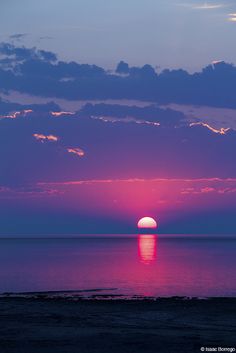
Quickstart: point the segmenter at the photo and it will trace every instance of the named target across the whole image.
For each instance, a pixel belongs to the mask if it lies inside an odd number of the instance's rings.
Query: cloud
[[[236,188],[225,188],[220,190],[217,192],[221,194],[236,193]]]
[[[175,119],[175,114],[170,111],[165,117],[165,112],[152,106],[145,110],[140,110],[136,107],[130,107],[136,119],[140,119],[143,113],[147,121],[149,116],[158,121],[158,114],[168,121],[159,125],[147,124],[138,124],[134,121],[126,121],[123,117],[115,123],[93,118],[83,110],[72,114],[63,114],[56,116],[49,112],[35,112],[19,115],[14,119],[4,118],[0,120],[0,158],[1,162],[0,185],[4,186],[21,183],[30,184],[40,181],[55,182],[73,180],[109,179],[158,178],[232,178],[236,177],[236,170],[233,152],[236,148],[236,132],[232,130],[225,132],[200,124],[189,126],[188,121]],[[97,105],[97,113],[101,113],[101,108],[106,109],[115,116],[115,108],[111,105],[110,110],[106,107]],[[122,116],[126,112],[125,107],[117,108],[117,116]],[[88,108],[96,114],[96,106]],[[82,157],[85,152],[86,158],[74,158],[74,156]],[[170,121],[173,116],[173,125]],[[44,141],[49,143],[36,143]],[[152,112],[156,112],[157,116],[155,116]]]
[[[220,178],[217,177],[213,178],[193,178],[189,179],[183,178],[156,178],[148,179],[140,178],[118,179],[100,179],[82,180],[70,181],[60,182],[56,182],[48,183],[40,182],[37,184],[41,186],[46,185],[52,185],[56,186],[61,185],[65,186],[82,185],[103,184],[120,183],[144,183],[148,182],[151,183],[156,182],[179,183],[186,183],[186,184],[190,183],[194,184],[201,183],[226,184],[224,183],[231,184],[231,183],[236,184],[236,178]],[[216,189],[207,187],[200,190],[208,192]],[[192,191],[195,189],[187,187],[189,188],[184,189]]]
[[[84,151],[80,148],[67,148],[68,153],[71,153],[76,155],[80,157],[83,157],[85,155]]]
[[[121,73],[111,74],[98,72],[92,67],[81,68],[76,65],[61,64],[57,61],[53,63],[44,58],[34,60],[38,69],[42,63],[42,74],[36,74],[37,69],[28,70],[33,61],[20,57],[19,62],[15,63],[10,70],[0,69],[0,75],[8,75],[15,81],[14,65],[21,69],[20,78],[31,91],[28,81],[34,76],[43,93],[52,82],[50,90],[63,93],[66,87],[71,87],[66,93],[71,97],[79,88],[79,94],[90,94],[91,86],[95,94],[104,94],[107,98],[113,89],[118,96],[122,93],[125,97],[134,92],[137,97],[156,95],[154,101],[145,107],[129,106],[113,104],[86,104],[77,112],[63,111],[54,102],[38,105],[26,105],[0,100],[0,158],[1,162],[0,175],[0,211],[6,221],[2,229],[9,229],[9,219],[7,215],[9,211],[19,217],[20,211],[34,215],[35,224],[43,219],[47,225],[52,223],[52,229],[62,230],[53,215],[57,213],[57,219],[64,219],[66,224],[70,223],[72,212],[77,217],[71,221],[73,226],[79,221],[79,229],[88,231],[83,220],[94,218],[94,230],[106,231],[108,223],[102,220],[113,219],[112,215],[117,214],[117,219],[113,223],[114,229],[127,229],[120,220],[126,217],[137,217],[141,214],[151,211],[173,220],[173,215],[193,212],[205,215],[209,209],[216,215],[220,208],[225,212],[235,207],[236,174],[235,157],[233,152],[236,148],[236,134],[235,130],[198,122],[190,125],[184,114],[171,109],[160,108],[158,100],[189,99],[211,100],[216,88],[219,95],[235,77],[235,68],[231,65],[221,62],[210,65],[201,72],[191,75],[182,70],[165,70],[159,74],[136,68],[127,74]],[[176,225],[178,230],[185,230],[185,224]],[[70,73],[72,80],[60,81]],[[22,65],[21,60],[27,61],[27,70]],[[103,85],[92,87],[98,81]],[[218,228],[223,229],[223,222]],[[15,228],[23,230],[23,226]],[[46,208],[45,215],[41,212]],[[39,86],[34,84],[34,90]],[[64,212],[68,212],[68,219]],[[192,229],[196,226],[196,219]]]
[[[58,60],[54,53],[5,44],[0,47],[1,55],[5,61],[0,63],[0,84],[2,90],[12,90],[47,97],[54,96],[69,99],[134,99],[151,101],[150,105],[143,107],[108,104],[86,104],[77,112],[63,111],[53,102],[26,105],[0,100],[0,190],[1,194],[0,205],[1,214],[20,215],[24,211],[29,219],[31,212],[42,226],[42,214],[46,224],[57,224],[56,230],[60,229],[60,220],[65,221],[67,229],[71,218],[62,213],[71,211],[75,216],[73,224],[79,221],[83,231],[85,220],[93,217],[95,229],[107,229],[107,219],[112,220],[112,214],[135,217],[148,211],[163,212],[163,219],[169,211],[171,220],[178,210],[182,216],[184,212],[198,212],[205,217],[208,209],[212,210],[211,218],[221,209],[228,215],[227,211],[235,208],[236,170],[234,150],[236,150],[236,132],[232,129],[224,128],[200,122],[190,124],[185,115],[172,109],[162,109],[158,104],[172,102],[236,107],[235,85],[236,77],[236,69],[233,65],[220,61],[212,63],[200,72],[191,74],[183,70],[167,70],[157,73],[151,66],[131,67],[124,62],[118,65],[117,72],[112,74],[94,65],[86,65],[73,62],[68,63]],[[116,230],[121,228],[118,215],[116,221],[112,222]],[[5,230],[11,224],[6,215]],[[177,229],[185,230],[185,224],[180,224]],[[234,215],[230,219],[233,229],[236,229],[233,219]],[[214,220],[211,220],[212,229],[215,229]],[[222,222],[220,230],[227,223]]]
[[[40,39],[38,40],[50,40],[54,38],[51,36],[42,36],[38,38]]]
[[[218,184],[218,185],[213,187],[208,185],[209,186],[201,187],[189,187],[182,189],[181,194],[184,195],[202,195],[211,193],[212,194],[213,193],[221,195],[230,194],[234,194],[236,191],[236,185],[235,180],[232,184],[231,180],[229,183],[227,180],[221,180],[221,182],[216,184]],[[229,185],[227,184],[232,185],[229,187],[225,187],[225,185]],[[194,182],[194,181],[195,180],[191,181]],[[207,182],[210,183],[210,181]],[[222,186],[223,184],[223,188]]]
[[[205,187],[198,189],[191,187],[193,188],[186,188],[181,191],[181,194],[184,195],[189,195],[189,194],[193,195],[206,194],[214,192],[218,192],[217,191],[215,188],[207,186],[208,187]]]
[[[164,225],[166,216],[170,220],[179,213],[203,212],[203,216],[210,209],[216,213],[220,207],[224,211],[235,207],[236,173],[234,150],[236,149],[236,132],[232,130],[222,133],[201,124],[189,126],[189,122],[184,120],[182,114],[176,119],[175,112],[162,110],[152,105],[143,110],[136,107],[119,107],[94,104],[74,113],[64,112],[55,115],[53,111],[34,111],[28,114],[20,114],[14,119],[4,118],[0,120],[0,158],[1,162],[0,175],[0,211],[3,219],[2,230],[9,234],[11,226],[8,215],[21,218],[21,224],[15,223],[15,231],[22,232],[27,231],[23,224],[29,215],[36,228],[32,231],[55,232],[68,231],[68,223],[76,231],[104,231],[131,230],[126,223],[126,219],[134,225],[138,216],[150,211],[160,216]],[[138,120],[143,118],[158,121],[158,117],[169,122],[158,125],[148,124],[138,124],[134,121],[125,121],[126,113],[131,114]],[[94,119],[90,113],[99,116],[100,112],[120,118],[116,122]],[[93,218],[93,228],[87,226],[85,221]],[[184,224],[176,226],[175,231],[185,230]],[[195,220],[192,224],[191,232],[197,228]],[[60,220],[66,223],[64,227],[60,226]],[[165,230],[170,229],[165,225]]]
[[[23,62],[21,61],[30,60],[37,60],[41,61],[52,62],[56,61],[57,58],[55,54],[49,51],[42,50],[38,50],[35,48],[27,48],[23,46],[19,47],[18,47],[13,44],[9,43],[1,43],[0,46],[0,54],[4,56],[4,55],[8,57],[12,60],[12,63]]]
[[[215,191],[216,190],[212,187],[203,187],[205,188],[201,188],[200,192],[203,193],[210,193]]]
[[[236,13],[230,13],[229,16],[228,20],[232,22],[236,22]]]
[[[226,6],[223,4],[213,4],[205,3],[201,5],[196,5],[192,7],[193,9],[202,10],[211,10],[218,9]]]
[[[60,139],[57,136],[53,135],[47,135],[35,133],[34,135],[33,133],[33,137],[37,140],[43,143],[43,142],[47,141],[52,142],[56,142]]]
[[[28,34],[29,33],[15,33],[17,34],[13,34],[8,37],[13,40],[19,41],[26,37]]]
[[[51,111],[51,114],[56,117],[64,116],[73,115],[75,114],[73,112],[63,111],[56,111],[58,112],[54,111]]]
[[[59,195],[63,194],[63,192],[56,189],[46,187],[45,185],[41,187],[37,185],[26,185],[28,186],[8,187],[0,187],[0,194],[2,199],[4,200],[8,199],[12,200],[24,198],[31,198],[48,197]]]
[[[83,116],[88,117],[94,117],[102,119],[105,121],[119,121],[121,120],[132,121],[147,123],[153,123],[157,125],[168,126],[175,126],[179,125],[185,121],[186,117],[182,113],[175,111],[171,109],[163,109],[154,104],[148,106],[142,107],[113,104],[92,104],[88,103],[82,107],[79,113]]]
[[[0,48],[0,53],[2,57],[0,64],[0,90],[7,92],[13,90],[18,92],[52,99],[54,97],[70,100],[95,100],[122,99],[146,101],[161,104],[175,103],[180,104],[205,105],[206,106],[236,108],[236,97],[234,89],[236,78],[236,69],[234,65],[223,62],[212,63],[198,72],[191,74],[181,69],[177,70],[164,70],[158,74],[149,64],[142,67],[131,67],[124,62],[119,64],[115,73],[111,73],[95,65],[81,64],[74,62],[59,61],[54,53],[33,48],[17,47],[8,43],[1,43]]]
[[[49,102],[45,104],[22,104],[6,101],[0,98],[0,116],[1,118],[5,116],[7,117],[11,117],[22,116],[31,112],[37,112],[35,113],[41,112],[41,113],[45,112],[49,112],[53,111],[55,115],[56,114],[61,110],[59,106],[53,102]]]
[[[181,178],[176,179],[170,178],[138,179],[140,178],[118,179],[113,179],[99,179],[81,180],[53,183],[37,183],[36,187],[40,189],[53,190],[57,190],[59,194],[55,194],[53,198],[49,195],[45,194],[44,203],[52,202],[55,209],[61,201],[66,210],[69,206],[72,215],[76,211],[76,219],[80,219],[79,226],[80,231],[89,232],[88,226],[86,221],[89,216],[93,221],[88,223],[93,223],[95,232],[104,232],[111,231],[111,227],[106,221],[102,224],[98,221],[105,218],[108,222],[112,219],[113,223],[117,226],[117,222],[112,217],[112,213],[119,222],[118,229],[123,228],[122,232],[127,231],[126,219],[134,227],[139,216],[147,213],[155,215],[160,220],[161,232],[167,232],[172,222],[179,220],[183,217],[185,221],[184,225],[177,225],[171,229],[173,233],[180,232],[188,225],[188,232],[194,233],[197,228],[199,233],[205,233],[206,229],[217,232],[228,232],[235,228],[235,221],[232,229],[233,214],[228,212],[226,218],[225,213],[236,206],[235,200],[236,178],[232,179],[210,178],[189,179]],[[207,225],[207,229],[204,224],[200,230],[199,224],[204,218]],[[231,222],[231,226],[226,226],[226,219]],[[217,216],[217,227],[214,219],[213,215]],[[75,224],[75,221],[69,221],[66,223]],[[63,219],[68,218],[65,213]],[[224,190],[228,190],[227,194]]]
[[[194,10],[213,10],[223,8],[227,6],[226,4],[218,3],[211,3],[205,2],[201,4],[200,4],[182,3],[177,5],[190,8]]]
[[[29,109],[25,110],[24,108],[24,110],[12,112],[12,114],[4,115],[0,115],[0,120],[2,117],[2,119],[4,118],[15,119],[19,117],[24,117],[29,114],[33,112],[33,110]]]
[[[215,133],[219,134],[224,135],[229,131],[230,131],[230,128],[223,128],[217,129],[212,127],[208,124],[206,123],[198,122],[196,123],[190,123],[190,127],[197,126],[201,126],[205,127]]]
[[[214,60],[213,62],[212,60],[212,65],[215,65],[220,64],[225,62],[222,60]]]

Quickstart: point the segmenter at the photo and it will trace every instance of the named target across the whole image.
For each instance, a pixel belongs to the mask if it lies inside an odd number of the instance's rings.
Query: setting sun
[[[151,229],[157,228],[157,223],[153,218],[149,217],[145,217],[141,218],[138,222],[137,226],[139,227],[137,228],[153,228]]]

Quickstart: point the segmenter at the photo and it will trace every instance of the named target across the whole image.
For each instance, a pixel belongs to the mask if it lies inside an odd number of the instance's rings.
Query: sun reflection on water
[[[151,264],[152,263],[156,260],[157,254],[156,247],[157,249],[157,239],[156,235],[146,234],[140,234],[138,238],[138,248],[139,258],[141,262],[147,265]]]

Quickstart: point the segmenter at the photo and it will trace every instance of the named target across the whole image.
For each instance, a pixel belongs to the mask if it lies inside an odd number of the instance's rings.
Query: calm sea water
[[[136,235],[138,236],[104,236],[55,239],[0,239],[0,292],[11,292],[69,290],[100,289],[117,288],[111,292],[128,295],[155,296],[236,296],[236,237],[192,236],[175,237],[177,236]]]

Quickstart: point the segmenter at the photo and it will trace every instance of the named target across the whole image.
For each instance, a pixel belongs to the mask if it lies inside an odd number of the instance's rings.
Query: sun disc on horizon
[[[153,229],[157,228],[157,222],[151,217],[145,217],[141,218],[138,222],[137,226],[139,227],[137,228],[148,228]]]

